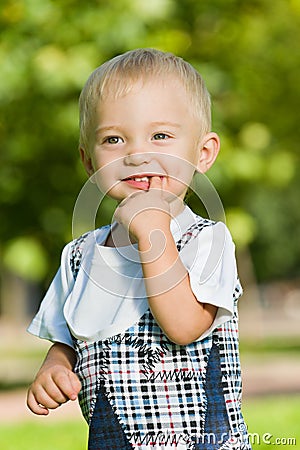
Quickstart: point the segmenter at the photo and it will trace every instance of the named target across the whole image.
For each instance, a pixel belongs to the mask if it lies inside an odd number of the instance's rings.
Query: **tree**
[[[75,200],[86,178],[78,157],[77,100],[81,89],[90,72],[105,60],[119,53],[135,47],[155,47],[179,54],[196,66],[203,75],[213,98],[213,122],[222,139],[222,149],[218,161],[208,175],[220,194],[226,210],[228,224],[240,249],[249,245],[259,280],[299,275],[300,240],[298,234],[300,215],[298,204],[300,182],[297,176],[299,167],[298,144],[300,132],[297,115],[300,94],[299,71],[300,6],[297,0],[279,0],[270,6],[268,0],[211,0],[207,2],[194,0],[166,0],[147,2],[140,0],[100,0],[81,2],[70,0],[5,0],[0,14],[1,40],[0,104],[1,108],[0,131],[2,146],[0,162],[2,260],[5,267],[25,278],[40,282],[49,281],[59,263],[59,254],[64,243],[72,238],[71,219]],[[97,224],[105,223],[111,219],[112,203],[105,201]],[[195,199],[190,198],[195,207],[200,208]]]

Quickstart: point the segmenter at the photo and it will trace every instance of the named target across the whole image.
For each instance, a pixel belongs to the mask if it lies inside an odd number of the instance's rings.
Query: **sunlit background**
[[[25,334],[25,330],[59,264],[61,248],[72,238],[72,213],[76,199],[86,179],[78,154],[78,95],[91,71],[109,58],[136,47],[151,47],[173,52],[191,62],[203,76],[213,99],[213,129],[221,136],[222,148],[218,160],[207,175],[220,195],[226,212],[226,221],[236,242],[239,270],[245,292],[240,304],[241,329],[240,334],[245,389],[244,412],[251,432],[259,434],[260,444],[254,438],[254,448],[269,448],[261,436],[266,432],[280,438],[297,437],[297,443],[289,448],[300,448],[299,422],[300,418],[300,266],[300,207],[299,150],[300,136],[299,115],[300,93],[300,0],[150,0],[86,0],[2,0],[0,8],[0,137],[1,141],[0,166],[1,217],[0,222],[0,352],[0,445],[0,449],[39,450],[42,438],[45,450],[84,450],[86,429],[79,414],[59,415],[59,428],[53,416],[47,425],[18,408],[21,401],[23,409],[25,388],[41,362],[47,345]],[[106,199],[98,213],[99,225],[109,222],[115,204]],[[9,403],[15,405],[18,420],[13,420],[8,408]],[[190,203],[196,212],[202,210],[197,199],[192,197]]]

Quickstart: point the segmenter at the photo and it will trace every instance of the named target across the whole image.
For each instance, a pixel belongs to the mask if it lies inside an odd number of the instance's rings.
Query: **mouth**
[[[120,180],[135,188],[143,190],[149,190],[150,186],[151,178],[154,176],[158,176],[162,179],[164,175],[156,174],[136,174],[138,175],[133,175]]]

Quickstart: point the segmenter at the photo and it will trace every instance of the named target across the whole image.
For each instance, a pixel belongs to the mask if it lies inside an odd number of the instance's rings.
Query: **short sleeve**
[[[73,347],[72,337],[67,326],[63,311],[65,303],[74,285],[74,278],[71,270],[69,261],[70,249],[70,243],[63,250],[61,258],[61,265],[52,282],[46,294],[41,303],[39,310],[27,330],[28,332],[41,338],[49,340],[52,342],[58,342],[66,344]]]
[[[230,234],[226,226],[222,222],[218,222],[202,229],[195,238],[189,240],[180,253],[181,258],[189,274],[191,288],[198,301],[202,303],[208,303],[218,307],[215,319],[212,325],[199,339],[202,339],[209,335],[213,330],[222,324],[231,319],[234,313],[234,303],[237,297],[241,295],[241,289],[238,278],[235,255],[235,247]]]

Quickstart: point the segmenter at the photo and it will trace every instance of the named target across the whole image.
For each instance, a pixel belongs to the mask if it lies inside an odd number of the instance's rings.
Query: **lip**
[[[129,176],[122,179],[121,181],[126,183],[128,185],[136,189],[148,191],[150,187],[150,180],[148,181],[137,181],[133,178],[141,178],[145,177],[150,178],[154,176],[164,177],[166,176],[158,173],[141,173],[143,174],[137,173],[139,174],[133,174]]]
[[[126,181],[133,178],[141,178],[146,177],[150,178],[156,176],[160,177],[164,177],[167,175],[165,174],[159,173],[155,172],[157,173],[151,172],[153,173],[137,173],[131,174],[128,176],[127,176],[120,180],[122,181]]]

